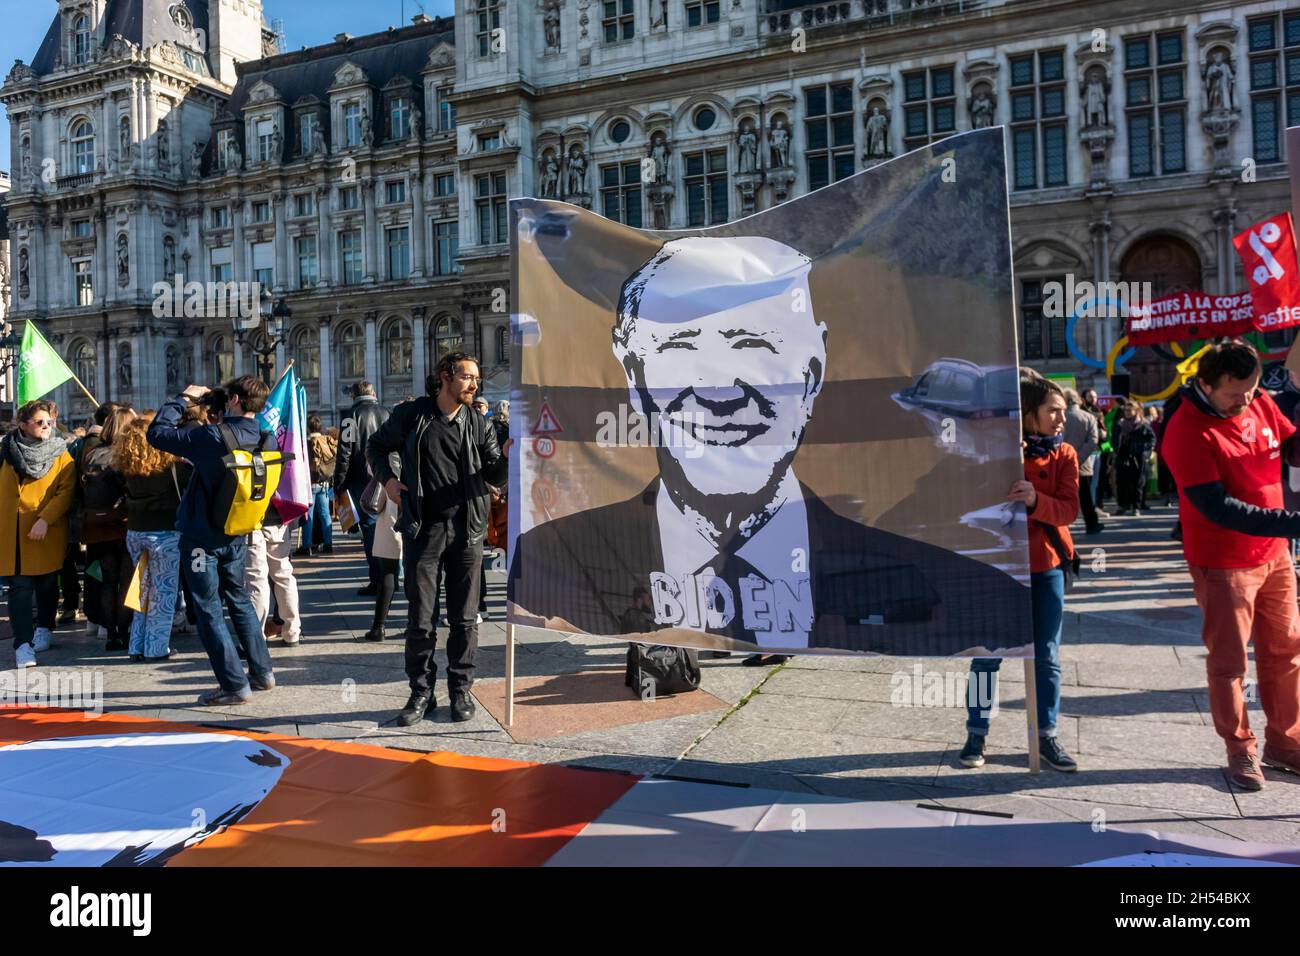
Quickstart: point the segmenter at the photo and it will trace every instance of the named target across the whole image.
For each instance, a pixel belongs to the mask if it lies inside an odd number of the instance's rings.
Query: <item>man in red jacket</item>
[[[1202,638],[1208,650],[1207,671],[1210,704],[1215,728],[1227,746],[1230,781],[1246,790],[1260,790],[1265,783],[1249,723],[1243,685],[1247,670],[1247,647],[1253,632],[1260,699],[1267,719],[1263,760],[1268,767],[1300,774],[1300,623],[1297,619],[1296,583],[1287,538],[1300,536],[1300,513],[1282,509],[1281,459],[1297,429],[1258,386],[1262,369],[1254,347],[1235,339],[1212,347],[1200,360],[1197,377],[1181,389],[1182,402],[1166,426],[1162,450],[1178,486],[1184,552],[1204,619]]]

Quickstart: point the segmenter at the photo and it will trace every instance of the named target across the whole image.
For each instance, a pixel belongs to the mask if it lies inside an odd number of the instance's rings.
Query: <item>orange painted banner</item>
[[[361,744],[219,729],[108,714],[89,718],[81,711],[0,707],[0,864],[41,865],[298,866],[532,866],[542,864],[637,783],[637,776],[436,752],[421,754]]]

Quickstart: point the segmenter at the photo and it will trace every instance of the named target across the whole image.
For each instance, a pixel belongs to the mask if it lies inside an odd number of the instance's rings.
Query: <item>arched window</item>
[[[338,337],[338,362],[341,379],[362,379],[365,374],[364,353],[365,349],[364,336],[360,326],[355,323],[349,323],[340,329]]]
[[[77,174],[93,172],[95,163],[95,145],[94,128],[89,120],[82,119],[73,124],[71,137],[74,169]]]
[[[443,316],[434,323],[434,342],[433,355],[435,364],[448,354],[455,351],[460,351],[463,347],[463,334],[461,322],[452,316]]]
[[[320,356],[318,330],[305,326],[300,326],[291,335],[291,356],[298,374],[303,381],[315,381],[320,379]]]
[[[75,343],[71,351],[72,368],[79,379],[89,387],[94,387],[97,377],[97,356],[95,348],[89,343],[83,340]]]
[[[412,371],[413,344],[412,337],[412,327],[409,320],[398,318],[389,323],[385,331],[386,375],[393,377],[409,376]]]
[[[91,37],[90,21],[87,15],[81,14],[74,18],[72,26],[72,63],[77,64],[83,64],[88,62],[90,57]]]
[[[222,334],[215,337],[211,342],[212,368],[215,383],[219,384],[227,381],[233,377],[234,357],[232,342],[229,336]]]

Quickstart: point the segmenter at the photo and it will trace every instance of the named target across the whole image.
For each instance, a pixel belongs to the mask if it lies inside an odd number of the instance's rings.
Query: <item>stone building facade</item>
[[[1300,118],[1300,6],[1185,0],[832,0],[459,0],[454,15],[285,54],[262,56],[267,40],[258,0],[59,0],[58,16],[31,65],[16,63],[0,92],[11,122],[16,173],[9,205],[15,319],[37,318],[98,395],[154,405],[169,388],[257,368],[260,331],[236,330],[229,318],[156,315],[154,285],[179,275],[184,282],[260,282],[290,309],[284,341],[273,350],[276,372],[292,357],[316,408],[336,421],[350,383],[375,380],[386,402],[416,392],[441,353],[461,347],[480,354],[489,398],[508,395],[508,197],[553,196],[642,227],[691,228],[748,215],[963,129],[1006,126],[1021,361],[1103,384],[1070,350],[1068,316],[1043,315],[1045,282],[1149,282],[1155,295],[1190,287],[1224,293],[1244,288],[1230,236],[1289,205],[1281,131]],[[1074,327],[1075,352],[1094,360],[1105,356],[1122,330],[1119,319],[1081,318]],[[1134,391],[1154,391],[1168,379],[1168,360],[1145,349],[1129,363]]]

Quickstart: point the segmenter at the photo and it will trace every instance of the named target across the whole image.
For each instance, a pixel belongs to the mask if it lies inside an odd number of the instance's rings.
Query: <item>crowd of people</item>
[[[285,522],[273,500],[251,533],[229,533],[223,491],[235,451],[259,454],[274,448],[274,438],[258,421],[271,389],[255,376],[240,376],[215,389],[192,385],[154,410],[111,402],[101,404],[85,427],[60,428],[56,403],[42,399],[24,403],[0,440],[0,527],[8,530],[0,549],[0,576],[6,583],[17,666],[35,666],[58,628],[84,618],[109,653],[124,652],[136,662],[168,660],[173,636],[197,631],[218,685],[198,698],[202,705],[234,707],[276,686],[268,639],[292,647],[302,641],[302,619],[292,560],[332,554],[335,511],[343,501],[362,540],[369,580],[358,594],[375,598],[373,623],[364,638],[382,642],[390,606],[403,577],[409,604],[406,659],[413,694],[399,719],[414,724],[431,706],[440,589],[446,592],[452,717],[469,720],[478,624],[487,610],[482,551],[490,529],[503,546],[509,403],[499,402],[493,418],[477,392],[481,381],[476,360],[460,352],[445,358],[425,385],[429,395],[384,409],[369,382],[358,382],[344,428],[325,430],[318,415],[308,417],[307,458],[312,493],[306,514]]]
[[[135,661],[166,660],[176,633],[196,628],[219,686],[199,697],[203,705],[236,706],[276,686],[268,638],[292,647],[303,638],[293,559],[332,553],[334,511],[345,512],[362,539],[368,579],[358,593],[376,601],[366,640],[385,641],[389,611],[399,585],[406,595],[405,666],[411,694],[396,720],[412,726],[436,707],[434,655],[440,606],[446,610],[449,712],[457,722],[472,718],[477,629],[486,611],[483,548],[505,544],[505,493],[510,445],[507,402],[489,414],[475,358],[455,352],[441,360],[423,395],[386,409],[369,383],[358,383],[342,430],[324,430],[319,416],[309,418],[310,507],[304,516],[286,524],[272,503],[257,531],[229,534],[219,502],[233,452],[265,450],[269,436],[257,420],[271,390],[257,378],[242,375],[215,389],[192,385],[154,411],[105,402],[85,429],[60,430],[55,404],[44,399],[24,403],[0,444],[0,577],[5,578],[17,664],[30,667],[49,646],[55,625],[75,621],[81,600],[86,620],[110,652],[125,652]],[[1080,567],[1069,525],[1082,513],[1087,534],[1100,533],[1108,489],[1122,514],[1140,514],[1150,485],[1179,500],[1180,534],[1202,616],[1211,711],[1227,751],[1230,779],[1248,790],[1264,786],[1260,763],[1300,774],[1300,625],[1290,539],[1300,538],[1300,511],[1285,509],[1281,469],[1300,464],[1295,424],[1260,387],[1261,364],[1252,345],[1229,339],[1203,353],[1197,374],[1158,410],[1121,397],[1103,414],[1094,389],[1078,394],[1026,368],[1020,378],[1024,471],[1006,495],[1027,512],[1039,754],[1049,766],[1068,773],[1079,767],[1056,736],[1062,688],[1059,652],[1066,595]],[[975,658],[971,665],[971,696],[962,766],[983,765],[999,658]],[[1252,639],[1267,727],[1262,755],[1247,719],[1244,684]]]

